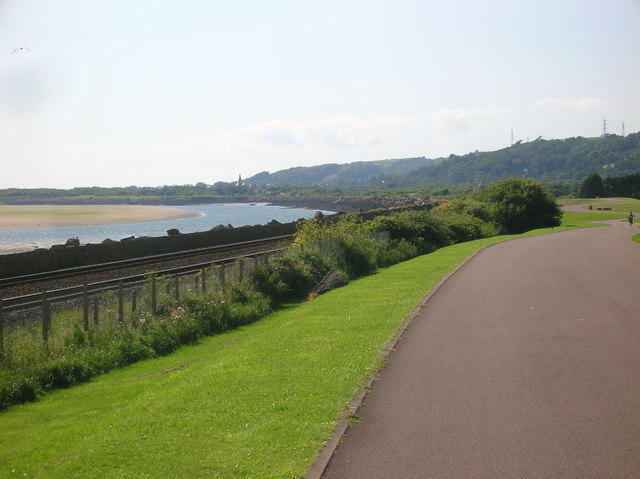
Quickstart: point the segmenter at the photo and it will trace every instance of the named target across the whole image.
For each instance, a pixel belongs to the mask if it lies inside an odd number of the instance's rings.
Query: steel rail
[[[229,251],[237,249],[263,245],[279,241],[291,240],[295,235],[283,235],[280,236],[261,239],[195,249],[177,252],[161,254],[97,264],[64,269],[53,271],[16,276],[5,278],[0,278],[0,287],[6,287],[40,281],[70,277],[82,274],[87,274],[150,264],[201,255]]]
[[[229,257],[207,262],[155,271],[146,273],[117,278],[70,287],[46,291],[46,299],[49,303],[83,298],[85,292],[90,296],[120,287],[130,287],[134,285],[145,283],[151,275],[158,277],[172,277],[193,274],[216,265],[232,263],[238,259],[258,257],[265,254],[271,254],[285,250],[287,248],[277,248],[240,256]],[[43,298],[42,292],[3,299],[0,303],[4,312],[17,311],[41,306]]]

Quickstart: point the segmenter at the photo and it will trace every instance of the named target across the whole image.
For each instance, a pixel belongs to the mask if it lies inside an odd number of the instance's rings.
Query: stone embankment
[[[280,196],[276,197],[263,197],[255,201],[266,202],[281,206],[300,207],[340,212],[357,212],[368,211],[378,209],[387,209],[430,205],[434,203],[425,199],[420,199],[405,197],[377,197],[355,196]]]
[[[296,222],[282,224],[274,220],[266,225],[247,226],[235,228],[221,225],[213,228],[209,231],[183,234],[176,230],[169,230],[167,236],[153,237],[126,238],[119,241],[106,240],[99,244],[88,244],[80,245],[78,241],[72,238],[64,245],[55,245],[48,249],[38,249],[28,252],[0,255],[0,278],[4,278],[68,268],[123,260],[234,243],[294,234],[296,230]],[[358,212],[365,219],[388,214],[405,209],[431,209],[436,203],[423,200],[388,198],[348,197],[331,198],[325,197],[279,197],[255,199],[253,201],[269,202],[277,205],[294,207],[306,207],[322,210],[341,212]],[[328,221],[335,221],[340,215],[320,215]]]
[[[92,204],[96,205],[107,204],[156,205],[172,206],[206,204],[243,203],[269,203],[282,206],[350,212],[363,211],[430,204],[429,200],[405,197],[331,196],[247,196],[227,197],[195,196],[193,197],[133,197],[111,198],[107,197],[75,198],[69,197],[61,198],[55,197],[33,198],[1,198],[0,203],[10,205],[67,205]]]

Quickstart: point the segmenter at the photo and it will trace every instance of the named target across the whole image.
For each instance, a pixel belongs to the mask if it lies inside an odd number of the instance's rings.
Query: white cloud
[[[582,112],[592,110],[601,106],[606,103],[604,100],[596,98],[567,98],[563,99],[559,98],[547,98],[534,102],[532,105],[537,108],[556,108],[569,109],[578,112]]]
[[[436,127],[443,129],[467,130],[473,120],[491,118],[509,113],[512,110],[495,105],[492,105],[485,108],[477,109],[442,109],[438,111],[429,113],[427,115]]]
[[[253,140],[279,146],[297,146],[315,144],[337,148],[351,148],[359,146],[368,146],[378,144],[394,134],[400,128],[416,119],[409,117],[387,117],[367,118],[351,115],[339,115],[326,119],[318,120],[314,119],[298,121],[276,119],[252,124],[225,132],[220,132],[229,139],[246,141]]]

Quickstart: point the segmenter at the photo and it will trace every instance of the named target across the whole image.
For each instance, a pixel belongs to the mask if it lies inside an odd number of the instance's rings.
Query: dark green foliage
[[[486,202],[470,199],[465,199],[463,200],[454,200],[438,206],[435,211],[439,213],[449,213],[466,215],[471,216],[486,222],[490,223],[495,220],[496,210],[496,205]]]
[[[247,182],[261,186],[266,184],[280,186],[292,185],[301,186],[323,185],[328,188],[337,186],[352,187],[358,184],[371,182],[384,175],[403,175],[413,170],[435,162],[436,161],[421,157],[403,159],[356,162],[342,165],[334,164],[327,164],[309,167],[295,167],[269,174],[261,173],[247,179]]]
[[[441,219],[428,212],[422,211],[408,211],[385,217],[377,217],[368,224],[368,230],[375,232],[387,232],[392,240],[404,240],[416,247],[420,253],[427,253],[444,246],[451,244],[448,234]]]
[[[333,240],[331,258],[337,268],[345,272],[349,278],[355,278],[372,273],[376,268],[374,252],[372,241],[350,237],[344,236],[336,238]]]
[[[600,175],[596,173],[591,173],[582,183],[580,189],[579,196],[583,198],[594,198],[599,196],[603,196],[604,190],[603,185],[603,181]]]
[[[594,173],[586,178],[582,183],[580,187],[580,192],[579,196],[585,198],[592,198],[597,196],[608,197],[621,197],[640,198],[640,173],[617,177],[607,177],[603,180],[598,174]]]
[[[472,199],[488,203],[495,211],[495,222],[504,232],[512,234],[521,233],[532,229],[556,226],[560,225],[561,211],[555,200],[545,191],[540,184],[532,180],[519,178],[513,178],[501,181],[491,185],[475,194]]]
[[[545,140],[540,138],[529,142],[520,142],[510,147],[491,152],[476,152],[461,156],[451,155],[447,160],[436,165],[426,166],[412,172],[404,178],[405,184],[449,184],[478,182],[489,183],[511,177],[525,177],[540,181],[581,180],[592,172],[617,176],[635,173],[640,169],[640,132],[625,136],[609,135],[605,137],[591,138],[580,137],[557,140]]]
[[[375,262],[376,253],[378,246],[375,240],[355,215],[347,215],[334,223],[328,223],[314,219],[306,221],[299,226],[296,236],[298,244],[310,245],[319,249],[320,253],[332,268],[341,270],[351,278],[358,277],[373,272],[377,266]]]
[[[304,298],[331,268],[328,264],[317,252],[308,252],[296,251],[296,252],[272,259],[268,265],[260,265],[252,274],[252,281],[258,291],[278,302],[287,300]]]
[[[579,194],[580,182],[576,180],[565,180],[563,181],[559,181],[543,182],[542,184],[546,191],[553,196],[557,198],[562,197],[570,197],[575,196]]]
[[[380,247],[376,249],[375,263],[380,267],[385,267],[405,261],[419,255],[418,248],[414,245],[404,240],[387,240],[380,243]]]
[[[610,135],[604,137],[588,138],[579,137],[555,140],[538,139],[526,142],[519,141],[511,147],[489,152],[475,152],[460,156],[451,154],[447,159],[435,159],[417,158],[353,163],[344,165],[329,164],[303,168],[291,168],[266,175],[261,174],[247,181],[260,185],[268,183],[279,188],[286,187],[290,191],[295,187],[310,187],[314,185],[334,186],[362,190],[385,190],[403,188],[415,191],[419,188],[431,189],[431,193],[439,197],[448,195],[453,185],[464,184],[490,183],[512,177],[524,177],[546,182],[553,182],[553,188],[559,195],[573,194],[562,181],[580,181],[591,172],[614,177],[633,174],[640,170],[640,133],[634,133],[626,136]]]

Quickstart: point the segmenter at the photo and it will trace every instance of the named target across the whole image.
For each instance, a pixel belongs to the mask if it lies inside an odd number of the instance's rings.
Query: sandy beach
[[[0,205],[0,228],[54,227],[67,226],[86,226],[102,224],[131,223],[182,218],[197,216],[197,212],[168,207],[132,205]]]

